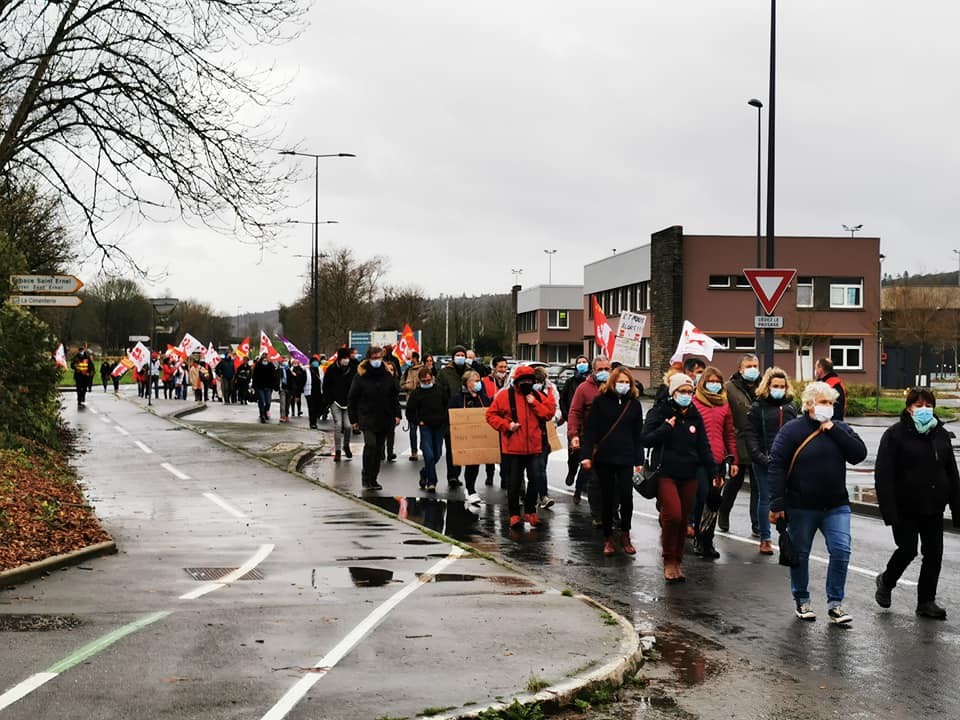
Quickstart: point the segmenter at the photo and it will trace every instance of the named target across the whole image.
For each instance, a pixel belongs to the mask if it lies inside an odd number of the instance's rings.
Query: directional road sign
[[[58,293],[74,293],[84,286],[83,282],[73,275],[10,275],[10,281],[14,292],[29,293],[45,292]]]
[[[786,290],[796,275],[796,269],[780,269],[768,268],[766,269],[744,269],[743,272],[750,283],[766,314],[771,316]]]
[[[82,299],[76,296],[54,295],[11,295],[8,300],[15,305],[28,306],[69,307],[76,307],[82,304]]]

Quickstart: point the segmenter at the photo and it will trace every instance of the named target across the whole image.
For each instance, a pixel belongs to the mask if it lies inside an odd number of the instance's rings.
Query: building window
[[[733,345],[732,349],[737,350],[755,350],[755,337],[749,337],[745,338],[741,337],[733,338]]]
[[[753,288],[748,279],[742,274],[737,276],[736,281],[736,288]]]
[[[829,347],[830,353],[830,358],[836,370],[863,370],[862,359],[862,340],[832,340]]]
[[[729,275],[709,275],[708,288],[727,288],[731,287],[731,279]]]
[[[811,308],[814,306],[814,281],[813,277],[797,277],[797,296],[796,307]]]
[[[640,367],[646,368],[650,368],[650,348],[649,339],[643,337],[640,342]]]
[[[863,308],[862,297],[863,283],[861,279],[859,282],[832,282],[830,286],[830,308]]]
[[[527,312],[518,314],[517,319],[517,333],[536,332],[538,328],[537,317],[538,312],[534,311]]]
[[[547,310],[547,329],[560,329],[564,330],[569,329],[569,312],[566,310]]]
[[[637,307],[637,311],[640,312],[648,311],[650,308],[650,298],[649,281],[638,283],[638,293],[639,295]]]
[[[569,345],[564,344],[562,345],[545,345],[546,355],[545,362],[552,363],[567,364],[570,359],[570,349]]]

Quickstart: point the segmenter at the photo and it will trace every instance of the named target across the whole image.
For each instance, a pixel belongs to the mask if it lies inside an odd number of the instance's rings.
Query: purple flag
[[[303,365],[309,365],[309,358],[297,348],[293,342],[281,335],[279,337],[289,351],[291,358],[295,359]]]

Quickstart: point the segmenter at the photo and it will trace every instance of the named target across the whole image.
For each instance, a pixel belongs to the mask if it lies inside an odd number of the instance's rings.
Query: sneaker
[[[580,504],[582,498],[582,494],[579,488],[574,491],[573,498],[573,502],[576,506]]]
[[[916,610],[916,616],[940,620],[947,620],[947,615],[946,610],[938,605],[935,601],[926,601],[928,602],[918,603]]]
[[[541,522],[537,514],[535,513],[525,513],[523,516],[523,520],[532,527],[536,528],[536,527],[540,526]]]
[[[477,505],[481,504],[481,499],[479,495],[475,492],[470,494],[466,498],[464,503],[472,505]]]
[[[876,576],[876,586],[875,599],[878,605],[883,608],[891,608],[891,597],[892,589],[886,586],[883,579],[885,574],[881,573]]]
[[[798,619],[811,622],[816,620],[816,615],[808,602],[797,602],[795,612]]]
[[[539,508],[544,509],[549,508],[555,504],[554,500],[548,496],[542,496],[539,501]]]
[[[829,609],[828,613],[831,623],[841,625],[851,624],[853,619],[840,605]]]
[[[432,484],[428,484],[430,485],[427,485],[426,489],[428,493],[435,493],[436,491],[436,485]]]
[[[378,482],[374,481],[368,485],[367,485],[366,489],[372,491],[381,491],[383,488]]]
[[[612,556],[616,553],[616,549],[612,537],[605,538],[605,541],[603,547],[603,554],[606,556]]]
[[[509,520],[510,528],[513,529],[522,529],[523,525],[523,519],[518,515],[512,515]]]

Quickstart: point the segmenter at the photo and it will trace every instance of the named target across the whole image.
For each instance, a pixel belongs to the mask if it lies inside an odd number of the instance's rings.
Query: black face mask
[[[533,392],[533,382],[523,382],[516,385],[518,392],[523,395],[527,395]]]

